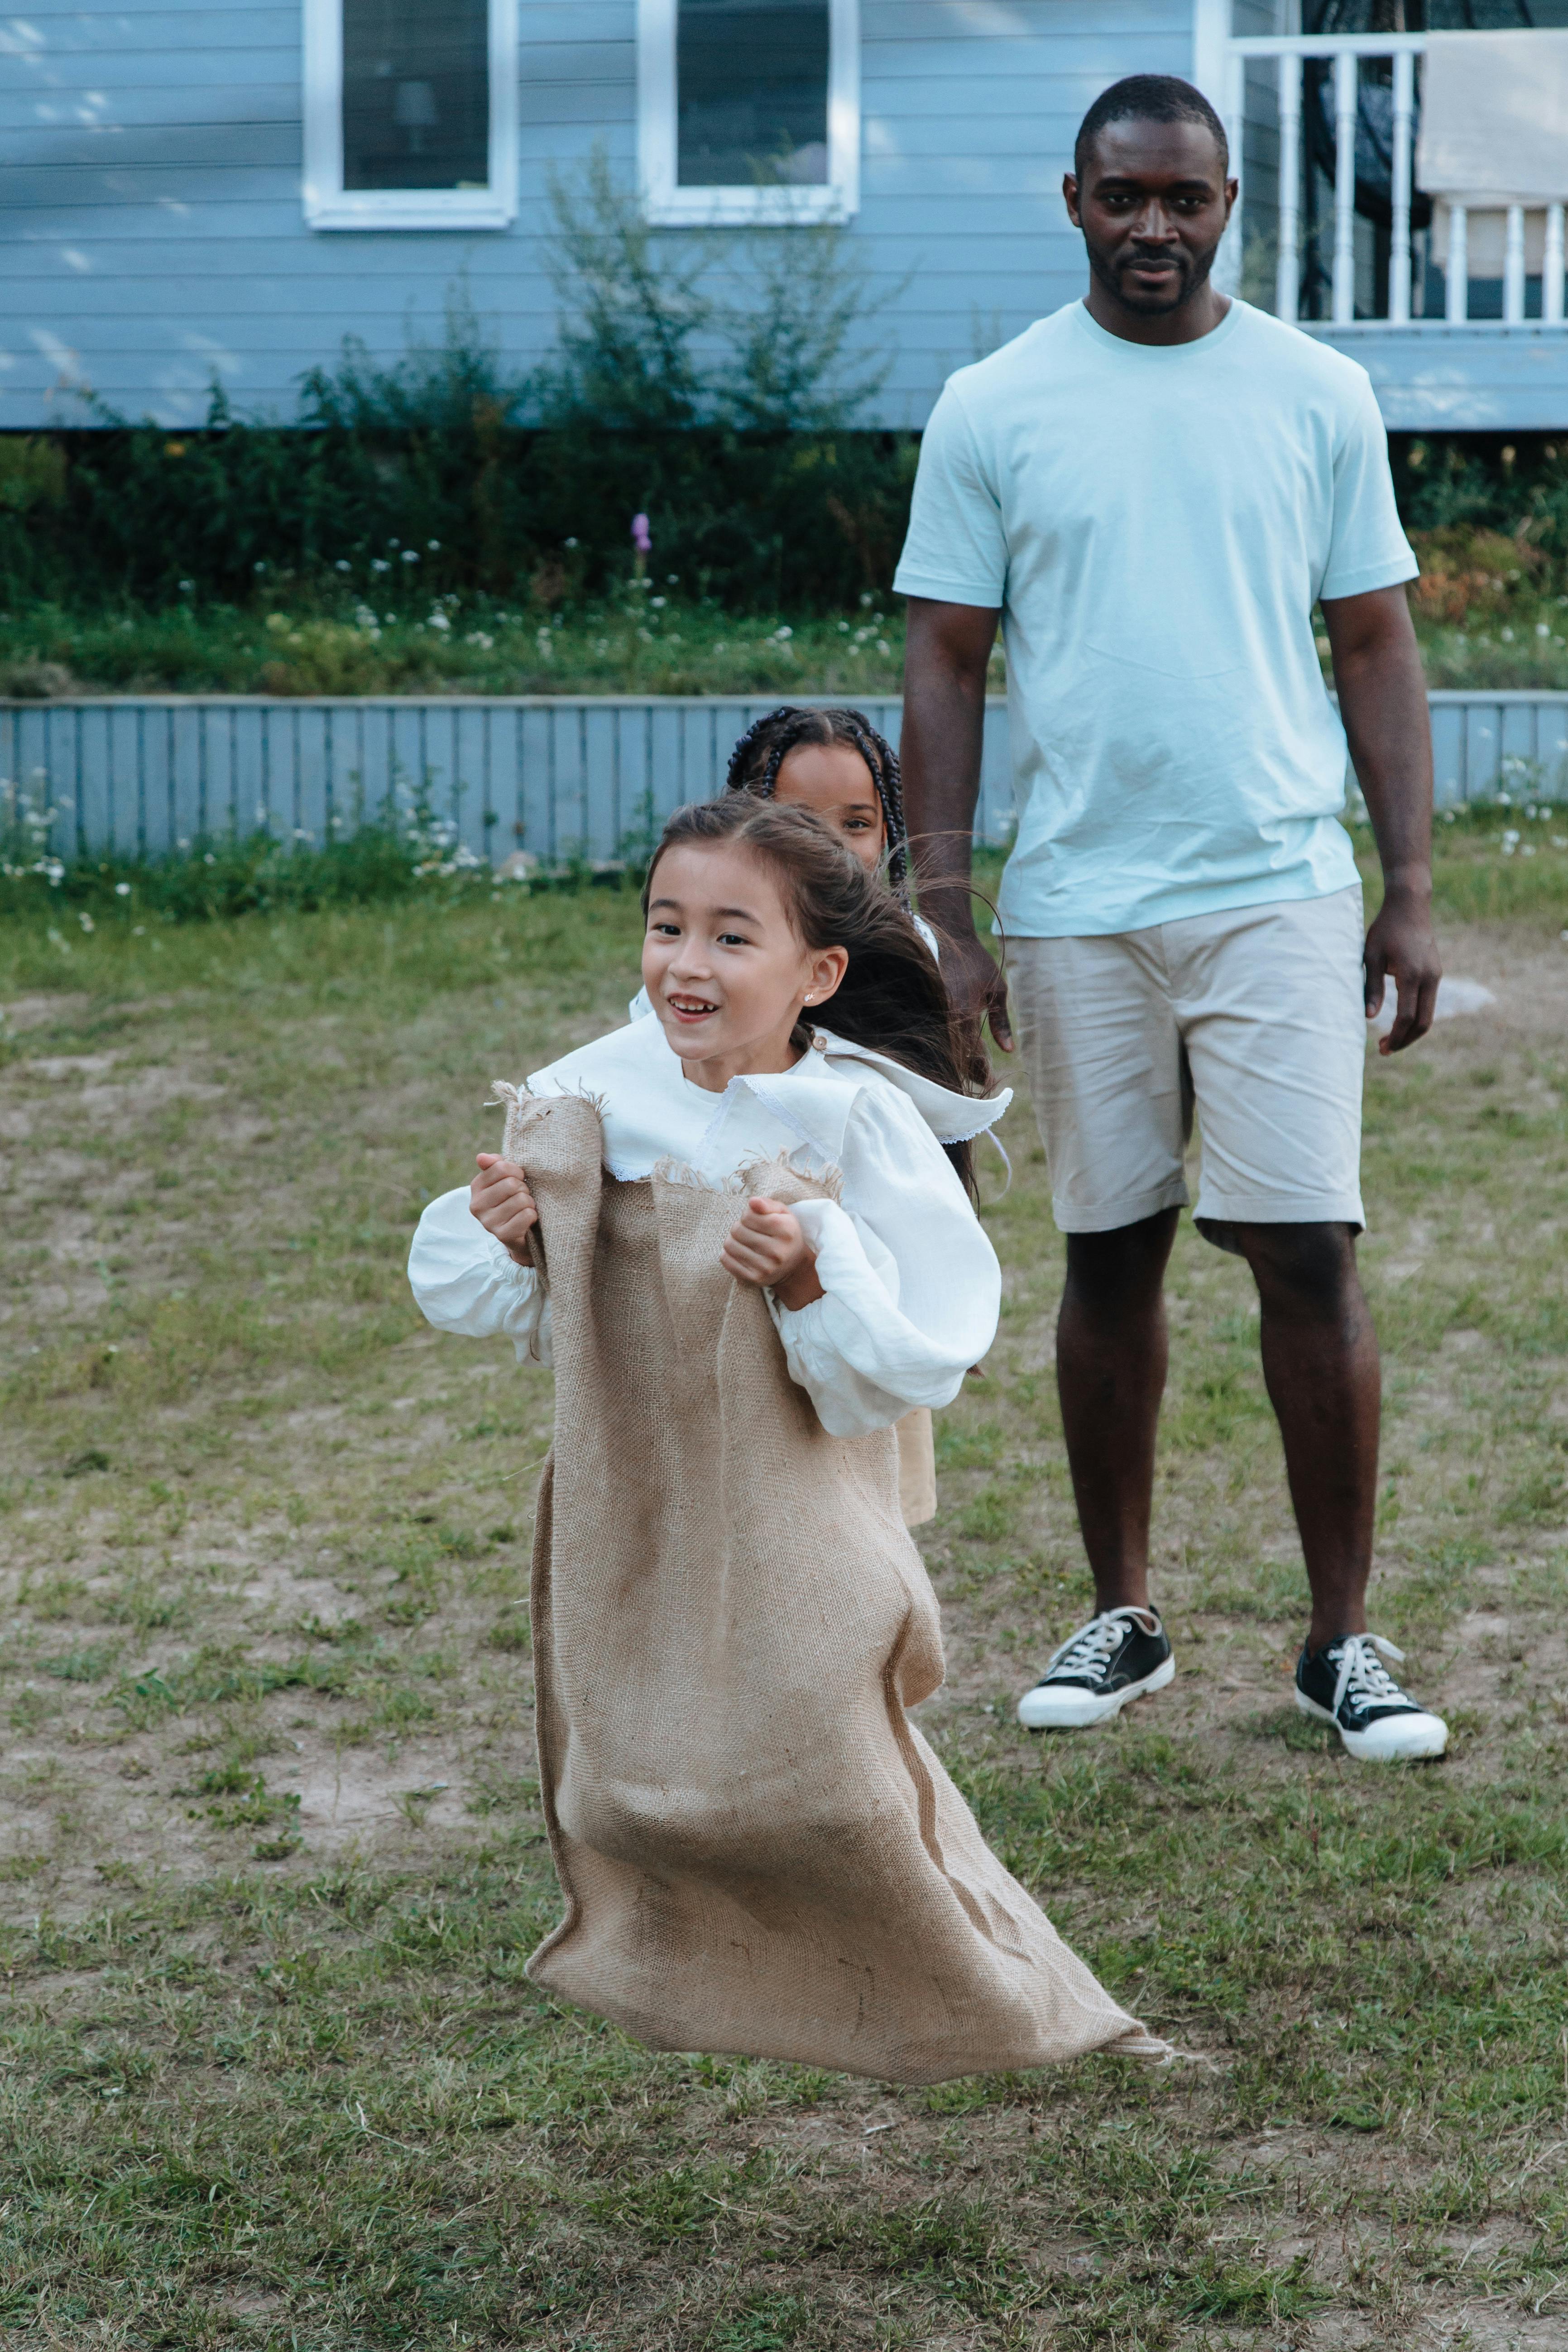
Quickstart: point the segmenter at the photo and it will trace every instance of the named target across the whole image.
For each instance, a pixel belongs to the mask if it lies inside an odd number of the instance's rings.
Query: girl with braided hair
[[[860,712],[851,709],[781,706],[754,722],[738,740],[729,762],[725,790],[805,808],[838,836],[869,872],[885,868],[888,883],[902,904],[908,904],[908,846],[898,758],[891,746]],[[935,954],[936,942],[927,925],[918,925]]]

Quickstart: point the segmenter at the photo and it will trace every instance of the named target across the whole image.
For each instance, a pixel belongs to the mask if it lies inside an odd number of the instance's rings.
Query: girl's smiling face
[[[717,1093],[735,1076],[784,1071],[799,1057],[789,1040],[803,1006],[818,1006],[835,992],[848,963],[844,948],[807,949],[794,928],[778,885],[765,861],[724,842],[675,845],[660,858],[652,877],[642,961],[643,979],[651,1005],[689,1079]]]
[[[805,807],[833,832],[869,872],[877,872],[886,847],[886,826],[880,802],[865,760],[849,745],[836,743],[826,745],[800,744],[792,749],[780,762],[773,797],[777,803]]]

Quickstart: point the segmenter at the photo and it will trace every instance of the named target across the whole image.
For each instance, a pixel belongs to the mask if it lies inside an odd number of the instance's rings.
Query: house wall
[[[438,334],[446,296],[461,284],[511,362],[526,366],[550,348],[556,304],[542,262],[551,167],[569,172],[600,141],[629,181],[635,166],[635,0],[521,0],[521,209],[506,231],[308,231],[302,219],[300,0],[135,0],[101,14],[46,0],[0,31],[0,430],[84,421],[83,386],[121,413],[174,425],[199,421],[216,373],[242,413],[291,414],[298,376],[356,333],[382,359],[397,357],[410,333]],[[1133,69],[1197,74],[1213,85],[1224,0],[862,0],[863,189],[852,237],[878,287],[899,289],[867,331],[867,346],[892,355],[879,420],[921,425],[947,373],[1081,290],[1082,246],[1060,210],[1059,180],[1080,113],[1105,83]],[[1330,333],[1370,369],[1390,425],[1409,429],[1568,429],[1568,334],[1495,328]]]
[[[308,231],[301,218],[300,19],[298,0],[161,0],[96,14],[46,0],[0,33],[0,429],[85,420],[74,387],[86,385],[119,412],[174,425],[200,420],[215,372],[240,410],[289,414],[300,373],[334,356],[346,331],[393,359],[412,331],[438,334],[445,298],[460,282],[513,362],[534,362],[552,343],[556,301],[542,262],[550,169],[569,170],[600,141],[629,180],[635,168],[635,0],[521,0],[521,205],[510,229],[468,233]],[[862,0],[863,192],[852,235],[877,284],[902,288],[868,330],[868,341],[894,351],[880,419],[921,424],[945,375],[1081,290],[1081,244],[1062,214],[1058,184],[1080,113],[1105,83],[1130,70],[1191,71],[1193,0]]]

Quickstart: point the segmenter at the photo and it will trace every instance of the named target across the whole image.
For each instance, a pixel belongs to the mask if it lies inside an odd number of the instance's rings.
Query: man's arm
[[[1393,975],[1397,988],[1397,1015],[1379,1051],[1395,1053],[1428,1033],[1434,1017],[1441,962],[1431,923],[1432,751],[1426,685],[1404,585],[1322,602],[1342,718],[1376,840],[1384,877],[1384,902],[1367,934],[1365,951],[1366,1005],[1369,1019],[1382,1007],[1386,975]]]
[[[1005,975],[975,932],[971,895],[972,834],[980,782],[987,668],[999,617],[997,609],[909,598],[900,762],[906,811],[921,910],[942,937],[942,971],[955,1010],[977,1027],[988,1017],[995,1043],[1005,1051],[1013,1051]]]

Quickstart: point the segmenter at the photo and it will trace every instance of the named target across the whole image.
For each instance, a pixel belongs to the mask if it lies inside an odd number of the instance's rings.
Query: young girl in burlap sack
[[[859,710],[847,708],[779,706],[752,723],[738,740],[728,762],[725,790],[806,809],[828,827],[866,869],[892,890],[935,958],[940,956],[939,935],[910,907],[908,840],[898,759],[893,748]],[[899,1454],[900,1507],[908,1528],[926,1524],[937,1512],[933,1423],[931,1409],[921,1405],[893,1425]],[[963,1076],[988,1087],[991,1075],[976,1045]],[[629,1004],[631,1018],[648,1016],[652,1009],[645,988]]]
[[[1006,1104],[966,1095],[940,975],[905,911],[809,814],[741,796],[677,813],[658,847],[647,887],[644,976],[655,1017],[632,1023],[510,1087],[503,1152],[424,1213],[409,1264],[416,1298],[433,1323],[476,1336],[502,1331],[556,1370],[555,1442],[539,1492],[532,1618],[542,1797],[566,1912],[529,1964],[533,1979],[658,2047],[790,2059],[912,2083],[1043,2063],[1101,2048],[1161,2058],[1166,2049],[1117,2006],[998,1862],[908,1712],[943,1678],[937,1601],[900,1515],[892,1423],[913,1406],[948,1403],[994,1334],[1000,1272],[967,1192],[970,1142]],[[832,998],[834,1028],[812,1025]]]

